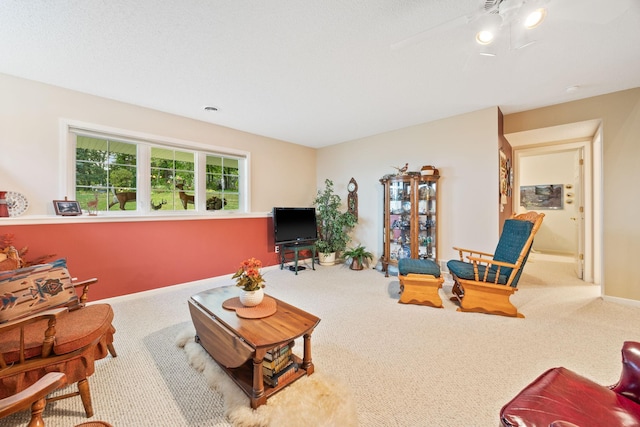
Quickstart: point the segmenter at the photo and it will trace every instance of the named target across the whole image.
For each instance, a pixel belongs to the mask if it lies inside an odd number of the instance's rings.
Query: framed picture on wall
[[[520,186],[520,205],[526,209],[563,209],[563,184],[556,184],[554,185],[538,185]]]
[[[75,201],[65,200],[54,200],[53,202],[56,214],[56,215],[67,216],[73,216],[82,215],[82,211],[79,202]]]

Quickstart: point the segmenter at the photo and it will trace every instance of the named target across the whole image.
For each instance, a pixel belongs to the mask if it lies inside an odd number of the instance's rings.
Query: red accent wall
[[[125,222],[20,225],[0,227],[0,234],[14,234],[14,246],[19,249],[28,246],[27,260],[43,255],[56,253],[57,258],[66,258],[70,274],[80,280],[96,277],[100,280],[90,288],[89,299],[94,300],[123,295],[233,273],[245,258],[254,257],[261,260],[264,266],[278,264],[278,258],[271,244],[269,218],[253,218]]]

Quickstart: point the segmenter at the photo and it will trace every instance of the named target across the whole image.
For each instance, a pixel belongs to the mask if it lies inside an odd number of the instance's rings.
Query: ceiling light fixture
[[[476,42],[482,45],[486,45],[490,44],[493,40],[495,36],[494,36],[493,32],[492,32],[488,30],[480,30],[476,35]]]
[[[546,16],[546,8],[537,8],[526,16],[524,23],[525,28],[530,29],[536,28],[538,26],[542,23]]]
[[[476,42],[482,45],[486,45],[490,44],[494,40],[496,35],[502,24],[502,19],[501,15],[489,13],[484,15],[478,19],[477,25]]]
[[[529,1],[521,0],[485,0],[491,8],[485,8],[487,12],[478,18],[476,35],[475,39],[478,44],[485,46],[494,42],[500,37],[504,36],[505,30],[511,37],[511,48],[518,49],[530,45],[533,41],[524,32],[538,27],[544,20],[547,14],[547,9],[541,6],[549,0],[533,0]]]

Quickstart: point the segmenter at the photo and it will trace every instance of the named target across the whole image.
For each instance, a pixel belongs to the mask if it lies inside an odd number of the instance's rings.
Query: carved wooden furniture
[[[560,367],[548,370],[526,387],[500,410],[500,419],[503,427],[592,426],[640,426],[640,343],[627,341],[622,346],[622,371],[619,381],[613,386],[602,386],[565,368]]]
[[[0,398],[5,398],[20,392],[33,384],[50,372],[61,372],[66,374],[68,384],[77,383],[78,391],[55,397],[54,400],[80,395],[87,417],[93,415],[88,379],[94,372],[94,362],[110,353],[116,357],[113,341],[114,328],[112,322],[114,314],[110,304],[85,305],[89,288],[98,279],[92,279],[74,284],[67,269],[65,259],[53,262],[0,273],[0,294],[3,298],[0,313]],[[82,287],[82,295],[78,298],[75,287]]]
[[[379,180],[384,186],[383,254],[381,260],[383,269],[388,277],[388,269],[389,265],[397,266],[398,260],[403,258],[422,259],[430,259],[437,262],[437,230],[438,222],[437,217],[438,175],[422,175],[413,173],[405,175],[386,176]]]
[[[238,295],[238,288],[233,285],[204,291],[191,297],[189,301],[189,308],[196,331],[196,339],[203,347],[250,399],[252,409],[265,404],[268,398],[304,375],[311,375],[314,371],[311,355],[311,334],[319,322],[319,318],[291,305],[276,299],[277,311],[268,317],[252,319],[238,317],[235,311],[223,309],[222,305],[225,301]],[[298,363],[300,369],[284,383],[273,387],[265,384],[263,380],[263,362],[266,352],[280,345],[286,344],[301,336],[304,337],[304,351],[302,360],[293,354],[294,361]]]
[[[446,264],[455,282],[452,291],[455,295],[451,299],[460,303],[459,311],[476,312],[515,317],[524,317],[510,301],[510,297],[517,289],[516,287],[531,248],[535,234],[541,225],[545,214],[533,212],[516,215],[505,221],[503,231],[494,254],[459,248],[453,248],[459,251],[460,260],[451,260]],[[463,260],[466,252],[466,257],[468,261]]]
[[[27,427],[44,427],[44,422],[42,414],[46,406],[46,396],[57,389],[64,387],[67,383],[65,374],[58,372],[50,372],[40,379],[35,383],[16,394],[0,400],[0,419],[20,411],[31,408],[31,418]],[[112,427],[109,423],[98,421],[92,421],[75,426],[78,427]]]
[[[442,300],[439,294],[439,290],[442,286],[444,280],[441,276],[440,269],[436,263],[431,260],[425,259],[422,260],[416,259],[405,258],[398,261],[399,283],[400,281],[401,293],[399,303],[424,305],[439,308],[443,308]]]

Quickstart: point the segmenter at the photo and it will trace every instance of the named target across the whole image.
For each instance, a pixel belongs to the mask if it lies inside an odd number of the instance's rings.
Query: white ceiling
[[[520,50],[505,49],[494,58],[479,56],[471,24],[440,26],[425,38],[396,49],[391,46],[440,24],[477,11],[483,0],[28,0],[1,0],[0,5],[0,72],[312,147],[325,146],[497,105],[507,114],[640,86],[640,0],[549,0],[547,20],[536,31],[537,43]],[[219,108],[217,112],[202,111],[207,104]],[[569,86],[579,86],[577,91],[567,92]]]

